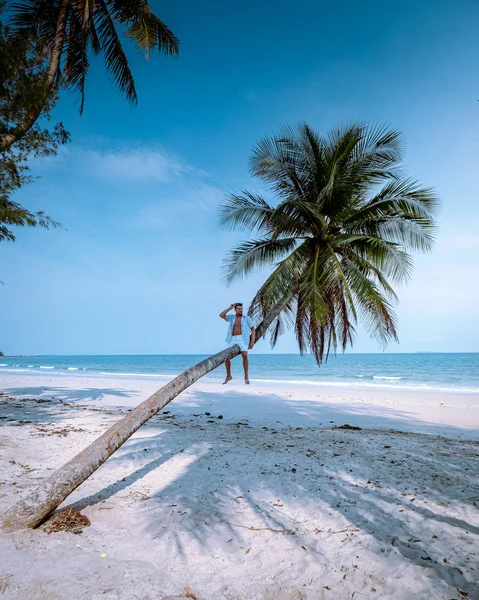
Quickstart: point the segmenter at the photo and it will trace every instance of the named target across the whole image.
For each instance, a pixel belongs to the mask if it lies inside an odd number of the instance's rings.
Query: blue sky
[[[432,255],[416,256],[413,279],[399,291],[399,345],[389,346],[388,351],[479,351],[479,321],[477,314],[479,287],[479,209],[477,179],[479,167],[479,3],[472,1],[375,2],[259,1],[222,1],[160,3],[153,0],[151,5],[182,40],[179,60],[153,56],[146,62],[129,47],[140,103],[132,109],[108,80],[100,62],[93,61],[84,114],[79,117],[75,97],[64,93],[55,114],[72,134],[72,142],[55,158],[37,162],[33,168],[42,179],[18,192],[16,200],[33,210],[43,209],[65,226],[60,230],[19,230],[16,244],[1,243],[0,350],[11,353],[73,354],[106,353],[208,353],[221,349],[225,331],[216,314],[234,300],[248,302],[263,277],[261,273],[227,290],[220,276],[222,257],[242,236],[217,229],[217,208],[226,193],[260,189],[247,173],[248,157],[256,141],[286,123],[304,121],[321,131],[354,119],[384,122],[404,132],[407,143],[405,169],[424,184],[436,187],[442,200],[437,245]],[[353,350],[357,352],[378,352],[376,344],[360,331]],[[286,334],[277,345],[277,352],[296,352],[294,337]],[[257,351],[270,351],[264,342]]]

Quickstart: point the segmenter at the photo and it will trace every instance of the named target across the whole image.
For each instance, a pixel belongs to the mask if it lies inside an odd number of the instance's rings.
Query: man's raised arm
[[[229,308],[226,309],[219,314],[219,317],[225,320],[226,322],[226,315],[229,311],[233,309],[235,305],[233,304],[231,304]]]

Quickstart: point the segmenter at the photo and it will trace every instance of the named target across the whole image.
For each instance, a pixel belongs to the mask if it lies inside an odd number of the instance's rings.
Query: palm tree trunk
[[[56,508],[84,481],[96,470],[147,421],[193,383],[222,364],[240,353],[239,345],[234,345],[202,361],[184,372],[140,404],[86,448],[54,473],[41,485],[8,511],[4,517],[3,528],[8,531],[37,526]],[[292,293],[285,297],[267,313],[257,329],[257,339],[263,336],[271,324],[292,298]]]
[[[8,132],[0,136],[0,151],[4,151],[24,136],[31,128],[39,117],[43,109],[54,84],[60,65],[61,57],[66,36],[66,28],[71,0],[62,0],[59,11],[55,37],[50,56],[50,60],[45,72],[45,77],[42,96],[21,122]]]

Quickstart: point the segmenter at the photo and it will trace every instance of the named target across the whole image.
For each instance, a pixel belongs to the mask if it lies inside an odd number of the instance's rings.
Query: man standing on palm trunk
[[[242,303],[235,303],[225,310],[218,316],[228,322],[229,326],[226,341],[230,346],[239,345],[242,354],[245,382],[246,384],[250,384],[248,373],[248,350],[253,348],[255,341],[255,329],[252,319],[247,315],[243,315],[243,307]],[[223,384],[227,384],[232,379],[231,372],[231,362],[229,359],[225,361],[226,371],[226,378]],[[227,313],[234,309],[235,313],[228,315]]]

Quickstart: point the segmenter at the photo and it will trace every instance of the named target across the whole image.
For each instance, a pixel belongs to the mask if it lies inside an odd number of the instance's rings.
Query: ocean
[[[405,354],[343,354],[330,357],[328,361],[319,368],[311,355],[301,356],[294,354],[256,354],[252,352],[250,356],[250,378],[252,382],[275,385],[282,384],[368,388],[384,388],[471,393],[479,393],[479,353],[427,353]],[[49,356],[32,356],[0,357],[0,376],[5,379],[10,375],[48,375],[52,378],[62,376],[76,377],[88,375],[94,377],[143,377],[165,381],[175,376],[206,357],[201,355],[79,355],[69,356],[53,355]],[[220,381],[224,376],[224,368],[220,367],[204,378],[210,381]],[[241,378],[241,364],[237,358],[233,363],[233,375]]]

